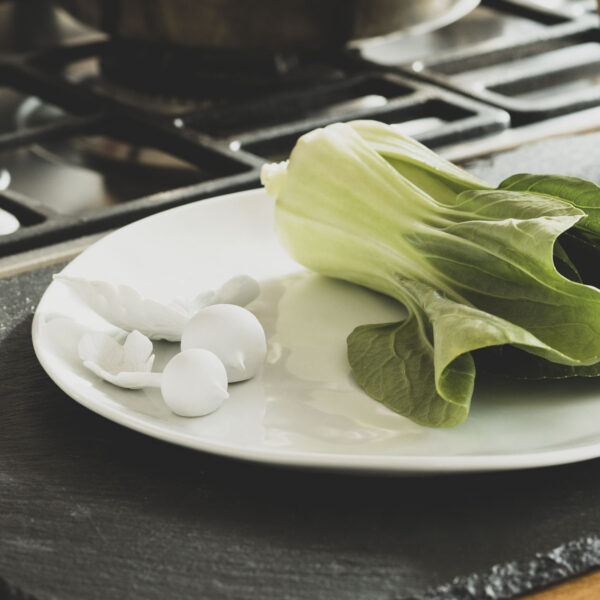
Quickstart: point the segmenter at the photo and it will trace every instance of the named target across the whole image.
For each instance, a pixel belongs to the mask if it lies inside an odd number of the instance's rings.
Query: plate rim
[[[67,379],[56,374],[41,343],[40,326],[44,304],[58,282],[52,281],[41,296],[32,319],[31,338],[36,358],[48,376],[65,394],[90,411],[119,425],[161,441],[218,456],[259,464],[331,471],[369,474],[410,475],[428,475],[502,471],[556,466],[594,459],[600,457],[600,442],[544,451],[509,454],[461,455],[418,455],[360,454],[352,455],[348,454],[284,450],[280,448],[269,450],[250,449],[204,439],[185,432],[173,433],[140,416],[121,411],[108,405],[91,401],[68,383]],[[200,204],[221,202],[228,199],[267,193],[261,188],[255,188],[199,200],[153,214],[116,229],[92,244],[62,268],[61,273],[84,257],[90,248],[96,248],[109,242],[113,236],[152,220],[159,220],[167,213],[184,212]]]

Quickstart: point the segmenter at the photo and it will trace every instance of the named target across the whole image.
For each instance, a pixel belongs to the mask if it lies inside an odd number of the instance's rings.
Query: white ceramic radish
[[[154,356],[152,352],[152,342],[137,330],[127,336],[123,346],[110,336],[102,333],[88,333],[83,335],[79,344],[79,355],[86,367],[106,381],[114,385],[129,389],[136,389],[152,387],[160,388],[165,404],[176,414],[187,417],[194,417],[206,415],[219,408],[228,395],[226,370],[219,358],[207,350],[193,349],[175,355],[167,364],[162,373],[151,373]]]
[[[227,376],[230,383],[246,380],[256,375],[264,362],[267,350],[264,330],[256,317],[249,311],[239,306],[228,304],[215,304],[200,310],[184,327],[181,342],[181,347],[183,351],[195,348],[204,348],[214,353],[223,363],[227,372]]]
[[[202,416],[217,410],[229,396],[227,389],[228,384],[226,371],[224,366],[217,356],[207,350],[201,349],[191,349],[175,355],[166,366],[162,374],[161,391],[166,405],[175,413],[181,416],[190,417]]]

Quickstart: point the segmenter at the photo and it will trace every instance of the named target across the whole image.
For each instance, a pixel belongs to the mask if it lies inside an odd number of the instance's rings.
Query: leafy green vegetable
[[[560,236],[560,243],[556,243],[554,249],[554,257],[557,270],[568,278],[600,288],[600,187],[589,181],[567,176],[518,174],[510,177],[499,185],[499,189],[507,189],[546,195],[564,200],[584,210],[587,216],[582,219],[571,229]],[[477,358],[477,365],[483,369],[521,379],[553,379],[571,377],[593,377],[600,376],[600,363],[588,366],[571,366],[552,363],[524,353],[512,347],[493,348]]]
[[[567,176],[518,174],[510,177],[501,183],[497,188],[515,191],[520,191],[544,195],[563,200],[584,211],[586,216],[577,223],[576,227],[594,234],[600,234],[600,187],[594,183],[578,178]]]
[[[556,245],[557,237],[582,221],[589,232],[595,227],[595,218],[576,206],[600,206],[600,200],[584,185],[577,194],[569,182],[548,187],[542,180],[508,179],[503,189],[493,189],[388,126],[373,121],[334,125],[308,133],[299,140],[287,164],[266,166],[262,177],[268,191],[277,198],[275,220],[280,239],[297,261],[317,272],[363,285],[396,298],[406,306],[409,315],[403,323],[359,326],[348,338],[348,356],[355,378],[370,396],[419,423],[431,426],[454,426],[468,415],[475,375],[474,350],[509,344],[543,359],[574,369],[600,362],[600,291],[566,278],[556,270],[554,258],[574,276],[578,270],[565,251]]]
[[[555,257],[557,265],[564,274],[574,279],[574,271],[579,273],[582,281],[591,285],[600,286],[600,187],[594,183],[578,178],[565,176],[517,174],[506,179],[499,185],[499,189],[504,189],[539,194],[563,200],[584,211],[586,215],[572,229],[561,236],[560,245],[555,247]]]
[[[357,381],[371,397],[420,424],[431,426],[453,426],[463,421],[468,414],[475,376],[475,365],[470,351],[494,345],[514,344],[532,351],[551,354],[560,359],[565,358],[525,330],[502,319],[468,305],[448,299],[429,286],[415,281],[404,281],[401,285],[407,293],[403,300],[409,312],[408,318],[402,323],[360,326],[348,337],[348,357]]]

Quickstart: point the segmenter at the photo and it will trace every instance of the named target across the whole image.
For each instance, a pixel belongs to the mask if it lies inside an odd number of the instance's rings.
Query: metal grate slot
[[[578,75],[578,69],[597,64],[600,60],[600,43],[594,42],[562,46],[560,49],[532,54],[525,58],[516,58],[508,61],[506,57],[496,57],[499,62],[462,73],[457,74],[454,80],[457,84],[476,89],[493,89],[497,91],[504,86],[510,85],[510,83],[536,77],[552,77],[553,73],[564,71],[572,71],[574,76]],[[510,72],[507,72],[507,63],[510,63]]]
[[[467,51],[461,51],[420,62],[413,62],[410,67],[414,75],[506,110],[511,116],[513,125],[521,125],[547,119],[600,105],[600,40],[595,20],[588,17],[567,24],[556,26],[545,31],[544,35],[512,42],[486,44]]]
[[[0,152],[0,162],[10,175],[9,189],[28,197],[40,199],[44,204],[60,214],[81,215],[104,210],[118,204],[171,189],[193,185],[218,177],[219,173],[202,168],[152,145],[121,137],[97,133],[56,138]]]
[[[417,101],[399,108],[394,108],[371,115],[371,118],[391,124],[404,133],[412,136],[432,146],[438,146],[449,142],[503,129],[508,123],[508,116],[501,112],[493,112],[481,115],[481,106],[457,99],[455,104],[446,99],[433,98],[422,95]],[[257,141],[250,140],[241,146],[244,150],[258,155],[270,161],[278,161],[286,159],[289,155],[298,138],[312,129],[312,127],[301,131],[296,131],[261,139]]]
[[[520,79],[495,86],[490,86],[489,91],[523,101],[534,102],[539,106],[547,106],[551,111],[556,105],[576,103],[583,94],[587,94],[592,98],[600,95],[600,60],[586,65],[581,65],[575,68],[567,68],[527,78]]]
[[[484,4],[502,11],[548,25],[555,25],[564,22],[573,16],[571,9],[575,4],[579,3],[583,0],[483,0]]]
[[[5,211],[17,219],[21,227],[29,227],[43,223],[46,219],[45,215],[30,208],[21,201],[17,201],[4,194],[0,193],[0,210]]]
[[[484,45],[494,44],[500,41],[509,39],[513,43],[523,38],[536,36],[547,30],[548,26],[560,25],[569,21],[569,16],[540,6],[525,6],[517,1],[501,0],[484,0],[480,6],[460,20],[444,28],[423,35],[404,37],[392,42],[368,44],[361,49],[361,55],[367,61],[386,66],[394,66],[407,65],[414,61],[423,61],[442,57],[455,53],[458,47],[464,53],[475,47],[481,50]]]
[[[184,124],[196,130],[220,137],[231,137],[276,124],[335,118],[339,120],[356,114],[360,114],[386,106],[392,100],[409,96],[419,89],[414,85],[381,76],[359,76],[331,85],[320,86],[309,93],[286,94],[274,95],[245,105],[210,111],[182,119]]]
[[[598,6],[596,0],[523,0],[523,2],[527,2],[529,5],[540,8],[549,8],[554,10],[561,11],[575,18],[577,18],[587,13],[597,12]]]

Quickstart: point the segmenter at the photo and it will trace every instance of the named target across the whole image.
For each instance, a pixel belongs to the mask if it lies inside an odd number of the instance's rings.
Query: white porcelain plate
[[[600,380],[573,380],[539,383],[516,383],[478,378],[471,416],[457,428],[437,430],[418,426],[367,397],[354,382],[346,359],[345,337],[359,324],[400,320],[404,314],[400,304],[360,287],[312,274],[290,259],[278,242],[273,230],[273,203],[263,191],[250,191],[207,200],[152,216],[106,236],[67,266],[64,273],[131,285],[147,297],[166,300],[176,297],[190,297],[207,288],[214,288],[236,274],[249,274],[261,283],[261,295],[249,307],[264,325],[270,350],[262,373],[251,381],[230,385],[230,397],[220,410],[208,416],[192,419],[175,416],[165,407],[157,390],[128,391],[106,384],[81,365],[75,350],[81,330],[110,331],[111,326],[85,306],[59,280],[51,284],[39,304],[33,324],[33,341],[38,358],[50,377],[70,396],[93,411],[127,427],[167,441],[211,453],[275,464],[377,473],[438,473],[523,468],[572,462],[600,456]],[[163,342],[156,345],[158,371],[179,347]]]

